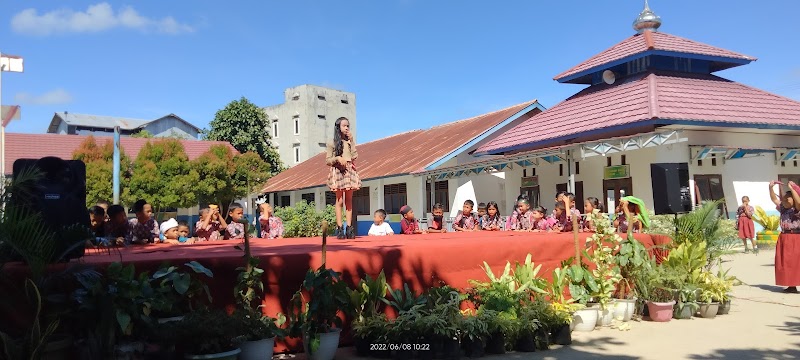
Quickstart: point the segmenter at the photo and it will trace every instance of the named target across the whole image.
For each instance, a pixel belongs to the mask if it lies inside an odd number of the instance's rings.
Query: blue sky
[[[642,8],[643,0],[476,1],[468,0],[248,1],[222,3],[218,1],[19,1],[1,0],[0,51],[25,57],[25,74],[3,73],[2,104],[22,104],[22,119],[9,124],[8,132],[45,133],[54,111],[153,119],[172,112],[201,127],[206,127],[216,111],[242,95],[261,106],[281,103],[284,88],[302,84],[315,84],[356,92],[359,141],[364,142],[401,132],[470,117],[536,98],[548,108],[583,88],[579,85],[557,84],[552,77],[633,34],[631,23]],[[727,78],[800,100],[799,22],[792,20],[800,11],[800,0],[745,1],[741,0],[651,0],[651,8],[663,18],[662,31],[760,58],[753,64],[717,73]]]

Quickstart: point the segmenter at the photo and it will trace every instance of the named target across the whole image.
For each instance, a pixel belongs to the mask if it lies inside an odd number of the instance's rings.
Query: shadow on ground
[[[753,287],[772,292],[781,293],[784,291],[785,287],[778,286],[774,285],[760,284],[756,284],[754,285],[750,285]]]
[[[776,350],[766,349],[719,349],[709,354],[697,355],[690,355],[688,359],[738,359],[745,360],[756,359],[760,360],[765,359],[800,359],[800,344],[795,344],[793,345],[799,349]]]

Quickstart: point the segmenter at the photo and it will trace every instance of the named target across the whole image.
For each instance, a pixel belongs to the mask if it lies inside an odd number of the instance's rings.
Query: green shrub
[[[335,216],[334,207],[329,204],[323,212],[316,210],[315,203],[308,203],[305,201],[301,201],[290,207],[277,207],[275,210],[275,215],[282,219],[284,227],[284,237],[288,238],[297,237],[314,237],[322,235],[321,224],[323,220],[327,220],[329,233],[332,234],[335,228]]]

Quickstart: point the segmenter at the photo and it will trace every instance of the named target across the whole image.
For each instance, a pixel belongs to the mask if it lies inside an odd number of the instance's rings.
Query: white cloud
[[[61,9],[39,14],[36,9],[30,8],[23,10],[12,17],[11,24],[12,29],[17,33],[38,36],[44,36],[56,34],[77,33],[88,33],[99,32],[117,28],[135,29],[144,32],[154,32],[170,34],[177,34],[194,32],[194,28],[187,24],[180,23],[171,16],[160,18],[149,18],[138,13],[133,7],[127,6],[121,8],[116,13],[110,4],[103,2],[95,5],[91,5],[84,11],[76,11],[69,9]]]
[[[41,105],[53,105],[69,103],[73,101],[73,96],[65,90],[61,89],[55,89],[57,90],[50,91],[37,96],[32,94],[23,92],[15,95],[14,99],[18,104]]]

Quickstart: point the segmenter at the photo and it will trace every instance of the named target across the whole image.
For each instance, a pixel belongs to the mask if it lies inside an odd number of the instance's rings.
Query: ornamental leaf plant
[[[599,213],[599,211],[595,211],[592,215],[596,231],[588,240],[594,250],[589,257],[590,261],[595,264],[595,269],[590,272],[597,286],[591,294],[590,294],[594,301],[600,304],[602,309],[607,309],[610,301],[616,289],[617,284],[622,278],[619,268],[616,264],[614,252],[619,249],[622,240],[613,227],[610,220],[606,216]]]

